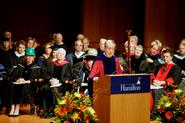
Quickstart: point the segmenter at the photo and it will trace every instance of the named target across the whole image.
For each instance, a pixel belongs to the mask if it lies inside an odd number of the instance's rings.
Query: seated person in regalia
[[[173,56],[172,52],[168,49],[162,52],[162,59],[164,60],[164,64],[163,64],[160,66],[158,71],[154,72],[153,76],[152,74],[151,77],[151,83],[154,87],[156,86],[160,87],[157,89],[153,89],[152,92],[152,97],[151,103],[153,100],[153,111],[155,114],[156,108],[156,104],[157,106],[158,101],[162,95],[163,94],[166,92],[173,91],[178,85],[181,79],[181,68],[172,61]]]

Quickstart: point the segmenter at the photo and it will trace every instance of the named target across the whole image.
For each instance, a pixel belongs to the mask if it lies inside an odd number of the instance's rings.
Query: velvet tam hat
[[[25,53],[26,56],[35,56],[35,50],[32,48],[26,48]]]

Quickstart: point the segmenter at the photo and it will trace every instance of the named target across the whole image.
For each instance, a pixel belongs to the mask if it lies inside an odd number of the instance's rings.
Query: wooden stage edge
[[[35,115],[21,115],[17,117],[7,117],[9,116],[2,114],[4,115],[0,115],[0,123],[53,123],[51,122],[52,120],[51,119],[47,119],[41,118]],[[161,122],[155,121],[150,121],[150,123],[159,123]]]
[[[40,116],[34,115],[30,115],[28,114],[29,110],[28,111],[29,107],[27,106],[22,106],[21,109],[20,115],[16,117],[8,117],[10,116],[3,114],[5,113],[5,109],[3,109],[3,111],[1,115],[0,116],[0,123],[52,123],[53,119],[47,119],[38,117]],[[159,123],[161,122],[155,121],[150,121],[150,123]]]

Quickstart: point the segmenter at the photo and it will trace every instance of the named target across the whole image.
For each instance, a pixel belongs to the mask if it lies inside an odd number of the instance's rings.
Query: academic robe
[[[102,77],[106,74],[120,74],[122,73],[121,70],[119,62],[117,58],[115,58],[115,56],[110,57],[112,58],[108,58],[103,54],[101,54],[101,55],[97,57],[93,65],[92,69],[90,73],[89,78],[98,77]]]
[[[35,83],[35,80],[39,78],[40,78],[40,72],[41,68],[38,66],[34,64],[27,65],[25,62],[21,64],[18,64],[16,69],[14,69],[13,73],[12,71],[12,75],[10,80],[11,82],[16,82],[18,78],[24,78],[25,80],[29,80],[32,82],[29,84],[14,84],[12,83],[11,94],[11,103],[14,104],[23,104],[30,103],[34,100],[32,100],[33,96],[35,100],[35,96],[37,87]]]
[[[156,80],[164,81],[167,83],[162,87],[164,88],[160,89],[152,90],[151,95],[151,110],[153,105],[154,105],[154,112],[156,111],[156,107],[159,99],[161,98],[162,94],[164,94],[165,91],[170,92],[168,91],[173,91],[177,86],[179,83],[181,79],[181,68],[177,65],[173,63],[169,64],[165,64],[160,67],[159,71],[155,74],[151,75],[151,79],[153,82],[154,78]],[[153,103],[155,104],[152,104]]]
[[[84,61],[86,53],[84,52],[82,53],[80,57],[77,57],[74,52],[69,54],[66,56],[66,59],[71,65],[73,79],[74,79],[78,80],[81,76],[80,77],[80,73],[82,70],[84,65]]]
[[[61,62],[60,64],[55,61],[52,62],[43,68],[43,76],[45,84],[41,87],[41,91],[42,99],[44,103],[44,105],[43,106],[45,111],[50,110],[48,109],[53,110],[55,106],[57,103],[57,98],[60,98],[60,96],[64,95],[66,91],[70,91],[72,87],[69,85],[65,84],[65,81],[68,80],[72,80],[72,78],[71,65],[66,61]],[[51,85],[49,81],[49,80],[53,78],[55,78],[59,80],[59,83],[63,84],[60,86],[54,87],[50,87]]]

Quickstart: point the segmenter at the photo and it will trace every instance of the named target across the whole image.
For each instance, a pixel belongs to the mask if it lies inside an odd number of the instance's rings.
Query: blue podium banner
[[[147,75],[133,75],[117,76],[112,76],[111,79],[111,94],[115,94],[132,93],[145,93],[150,91],[150,75],[146,74]]]

